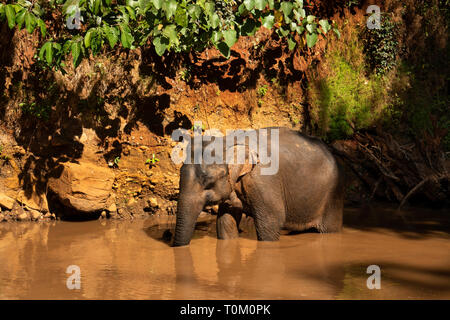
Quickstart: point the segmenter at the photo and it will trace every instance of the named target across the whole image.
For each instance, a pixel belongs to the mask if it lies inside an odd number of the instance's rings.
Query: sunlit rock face
[[[84,212],[93,212],[107,209],[109,205],[109,200],[114,179],[114,173],[107,168],[97,166],[91,163],[83,163],[64,163],[61,168],[56,170],[53,177],[49,179],[49,189],[57,195],[62,204],[73,209]]]

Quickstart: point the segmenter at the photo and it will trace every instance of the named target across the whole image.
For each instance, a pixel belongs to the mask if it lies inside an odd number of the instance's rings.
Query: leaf
[[[169,19],[175,14],[178,5],[177,2],[174,0],[168,0],[163,2],[163,10],[164,10],[166,14],[166,18]]]
[[[149,8],[150,6],[150,2],[152,1],[148,0],[139,0],[139,7],[141,11],[141,13],[145,13]],[[110,1],[112,0],[108,0]]]
[[[193,4],[188,7],[188,13],[192,18],[193,16],[194,20],[198,19],[200,17],[201,13],[202,12],[200,7],[197,5]]]
[[[338,38],[339,40],[341,36],[341,35],[339,30],[337,28],[333,28],[333,30],[337,36]]]
[[[297,29],[297,24],[295,22],[291,22],[289,26],[290,26],[290,30],[292,31],[296,31]]]
[[[306,35],[307,45],[309,48],[313,47],[316,43],[318,39],[318,34],[316,33],[309,34],[307,33]]]
[[[163,31],[163,35],[167,38],[169,39],[170,44],[174,44],[178,45],[179,43],[178,34],[177,36],[176,26],[175,24],[171,24],[171,25],[166,26]]]
[[[212,28],[215,29],[219,26],[220,22],[220,19],[217,13],[213,13],[215,14],[211,15],[210,19],[210,23]]]
[[[180,8],[176,10],[175,20],[176,24],[185,28],[188,27],[189,22],[188,20],[187,11],[184,9]]]
[[[161,9],[164,2],[164,0],[152,0],[153,4],[157,10]]]
[[[101,0],[94,0],[93,3],[93,11],[94,15],[98,15],[99,13],[101,2]]]
[[[74,68],[77,68],[81,61],[81,42],[77,41],[75,42],[73,42],[71,46],[71,50],[73,59]]]
[[[23,24],[25,20],[25,16],[27,12],[27,10],[23,9],[17,13],[15,18],[15,22],[17,25],[19,30],[21,29]]]
[[[264,10],[267,4],[267,0],[255,0],[255,5],[254,3],[255,8],[261,11]]]
[[[126,48],[131,48],[134,41],[134,37],[132,36],[131,31],[128,25],[124,23],[121,23],[119,26],[121,33],[121,42],[123,47]]]
[[[92,36],[95,31],[95,28],[92,28],[88,30],[85,35],[84,40],[85,47],[88,48],[91,46],[91,42]]]
[[[230,49],[236,42],[237,40],[237,32],[234,30],[231,29],[223,31],[224,41]]]
[[[273,29],[272,28],[275,22],[275,19],[274,15],[270,14],[266,16],[262,19],[262,24],[265,28],[269,29]]]
[[[52,45],[52,47],[58,51],[62,50],[61,49],[61,45],[58,43],[53,42]]]
[[[291,49],[291,51],[296,47],[296,43],[294,39],[290,37],[288,37],[288,46],[290,51]]]
[[[276,31],[278,32],[280,36],[285,37],[291,32],[289,30],[282,27],[281,27]]]
[[[303,8],[303,0],[295,0],[295,3],[296,7],[301,8]]]
[[[16,17],[15,12],[13,5],[10,4],[6,5],[5,10],[5,11],[8,22],[8,25],[10,29],[13,29],[15,26],[15,21]]]
[[[302,26],[297,26],[296,32],[300,35],[301,34],[305,31],[305,28]]]
[[[308,15],[307,18],[307,22],[308,24],[312,24],[314,22],[316,17],[313,15]]]
[[[283,1],[280,6],[281,10],[284,14],[285,18],[287,18],[291,13],[293,8],[293,4],[292,3],[287,1]]]
[[[256,32],[257,28],[256,22],[253,19],[249,18],[245,20],[245,22],[241,29],[241,34],[246,35],[252,35]]]
[[[47,30],[45,22],[41,19],[37,19],[37,24],[39,27],[43,38],[44,37],[45,39],[46,34],[46,30]]]
[[[51,64],[53,59],[53,55],[52,51],[53,47],[52,42],[46,42],[42,47],[40,50],[39,57],[42,62],[44,60],[44,56],[45,54],[45,59],[50,66]]]
[[[126,10],[128,11],[129,15],[130,16],[132,20],[136,20],[136,15],[135,11],[132,7],[128,6],[126,6]]]
[[[249,11],[253,10],[253,9],[255,6],[255,0],[244,0],[244,2],[243,2],[245,6],[245,8]]]
[[[306,29],[307,29],[310,34],[311,32],[311,34],[316,32],[317,28],[317,26],[314,22],[313,24],[308,24],[306,25]]]
[[[300,15],[303,19],[304,18],[306,17],[306,13],[305,9],[300,9],[299,13],[300,11]]]
[[[220,42],[217,47],[219,51],[220,51],[222,55],[228,59],[230,56],[230,47],[224,42]]]
[[[212,2],[206,2],[204,6],[205,6],[205,13],[209,16],[211,16],[215,11],[215,4]]]
[[[153,40],[153,45],[155,46],[155,50],[158,55],[161,56],[162,56],[167,49],[169,45],[169,39],[168,39],[164,37],[155,37]]]
[[[36,25],[35,16],[28,12],[26,12],[25,17],[25,23],[27,31],[31,34],[34,30]]]
[[[111,48],[114,48],[118,41],[118,34],[119,34],[118,30],[114,27],[109,26],[105,26],[104,29],[105,34]]]
[[[244,13],[248,12],[248,11],[245,6],[243,2],[242,4],[240,4],[238,8],[238,12],[240,16],[244,15]]]
[[[221,40],[222,36],[222,32],[220,31],[213,31],[212,33],[211,40],[214,45],[215,45]]]
[[[319,23],[323,30],[325,34],[331,29],[331,27],[328,21],[329,20],[320,20]]]

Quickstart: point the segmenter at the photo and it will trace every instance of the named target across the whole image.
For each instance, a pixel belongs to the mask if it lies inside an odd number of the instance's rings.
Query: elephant
[[[343,173],[342,169],[326,145],[321,140],[284,127],[273,127],[252,130],[257,137],[256,144],[249,143],[249,139],[236,142],[233,136],[230,143],[229,135],[220,137],[212,137],[210,141],[204,141],[191,148],[191,156],[197,151],[205,152],[209,145],[214,142],[221,142],[224,152],[244,150],[245,158],[243,162],[228,161],[223,155],[224,162],[203,162],[197,163],[185,162],[180,169],[179,195],[177,205],[175,233],[172,246],[189,245],[194,231],[197,218],[206,206],[219,205],[217,217],[217,239],[230,239],[239,237],[239,223],[243,212],[253,218],[258,241],[275,241],[279,239],[281,230],[302,231],[313,228],[322,233],[338,232],[342,229],[343,219]],[[271,164],[258,160],[264,143],[267,152],[273,154],[276,150],[278,167],[275,173],[263,174],[263,170],[268,168]]]

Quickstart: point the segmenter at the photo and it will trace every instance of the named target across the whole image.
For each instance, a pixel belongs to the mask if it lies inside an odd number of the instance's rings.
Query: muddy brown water
[[[174,217],[153,217],[146,220],[70,222],[0,224],[0,299],[450,299],[450,227],[446,212],[438,212],[422,209],[412,211],[400,216],[390,209],[346,209],[345,228],[341,234],[321,234],[310,232],[282,235],[280,242],[256,242],[254,227],[250,218],[243,220],[241,237],[236,240],[216,240],[214,220],[207,217],[197,224],[195,236],[189,247],[173,248],[167,242],[170,237],[168,230],[173,228]],[[367,289],[368,265],[379,265],[381,272],[381,289]],[[79,266],[81,274],[80,289],[68,290],[66,269],[72,265]]]

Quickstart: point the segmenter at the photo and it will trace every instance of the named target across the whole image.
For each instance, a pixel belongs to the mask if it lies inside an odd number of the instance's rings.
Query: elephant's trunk
[[[177,214],[176,221],[175,236],[173,246],[181,246],[188,245],[192,237],[195,227],[196,221],[204,206],[205,202],[203,199],[199,199],[194,197],[185,195],[181,192],[177,207]]]

